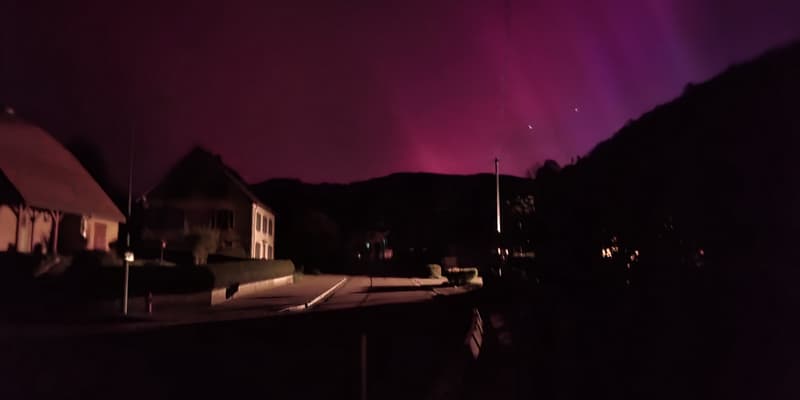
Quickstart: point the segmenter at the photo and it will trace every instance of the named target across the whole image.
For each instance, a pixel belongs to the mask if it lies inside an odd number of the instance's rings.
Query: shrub
[[[201,266],[177,266],[173,267],[153,266],[140,266],[130,269],[130,295],[142,295],[148,293],[192,293],[201,292],[216,288],[223,288],[263,280],[292,275],[295,267],[289,260],[247,260],[247,261],[212,264]],[[123,269],[119,267],[109,267],[90,270],[78,277],[81,292],[85,295],[112,298],[119,296],[123,274]]]
[[[207,263],[208,255],[217,251],[219,240],[219,231],[217,230],[206,228],[193,228],[191,232],[187,235],[187,240],[192,250],[193,259],[195,265],[202,265]]]
[[[478,276],[478,269],[474,267],[470,267],[468,268],[451,268],[445,271],[445,276],[451,284],[458,286],[466,284],[470,282]]]
[[[427,270],[427,277],[430,278],[442,278],[442,269],[440,265],[438,264],[429,264],[426,266]]]

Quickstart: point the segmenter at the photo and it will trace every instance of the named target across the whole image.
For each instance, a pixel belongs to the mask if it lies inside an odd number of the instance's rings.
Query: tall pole
[[[506,117],[506,107],[508,87],[507,77],[509,60],[509,56],[510,50],[506,49],[503,61],[504,65],[501,71],[501,85],[500,89],[501,93],[501,126],[505,127]],[[495,174],[496,198],[496,230],[499,236],[501,233],[501,213],[499,183],[499,160],[496,156],[494,160]],[[511,5],[510,0],[505,0],[503,10],[504,25],[505,29],[507,47],[511,46],[510,37],[511,9]]]
[[[128,199],[127,206],[126,233],[126,246],[125,253],[130,252],[130,232],[131,222],[132,200],[133,163],[134,151],[134,133],[132,129],[130,133],[129,150]],[[127,255],[126,253],[124,263],[124,279],[122,312],[124,316],[128,314],[129,282],[129,271],[130,267]]]
[[[361,349],[360,353],[361,357],[360,364],[360,370],[361,374],[360,381],[360,400],[367,400],[367,339],[366,332],[362,332],[361,337]]]
[[[496,229],[498,234],[502,233],[501,232],[501,209],[500,202],[499,179],[499,159],[495,158],[494,162],[495,166],[496,200]]]

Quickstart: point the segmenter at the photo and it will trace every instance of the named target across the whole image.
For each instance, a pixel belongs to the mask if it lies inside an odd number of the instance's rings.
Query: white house
[[[275,215],[258,197],[251,192],[238,174],[223,163],[219,157],[204,149],[197,147],[179,161],[155,187],[142,196],[141,201],[145,209],[142,230],[142,239],[166,243],[169,248],[176,250],[191,251],[189,237],[202,231],[216,242],[211,245],[210,254],[261,259],[273,259],[275,240]]]
[[[16,117],[9,109],[0,116],[0,251],[15,251],[23,253],[40,252],[44,254],[56,254],[59,250],[69,252],[86,249],[108,251],[110,244],[118,239],[119,223],[124,222],[125,217],[74,156],[56,140],[41,129]]]

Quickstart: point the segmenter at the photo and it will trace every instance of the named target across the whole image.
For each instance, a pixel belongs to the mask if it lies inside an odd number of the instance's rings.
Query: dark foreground
[[[451,390],[448,376],[454,360],[464,360],[464,336],[469,326],[473,297],[466,295],[458,298],[410,305],[388,306],[332,312],[317,312],[251,320],[173,327],[133,333],[5,340],[0,347],[0,399],[41,398],[103,398],[128,399],[209,398],[239,398],[244,395],[275,399],[356,399],[361,397],[362,335],[366,337],[367,394],[374,399],[399,399],[427,397],[434,391],[445,393]]]
[[[798,398],[800,394],[800,344],[795,303],[781,288],[793,288],[792,281],[780,281],[768,276],[721,280],[719,271],[700,270],[676,280],[644,276],[630,285],[615,285],[597,280],[488,281],[482,290],[459,296],[439,296],[428,302],[296,314],[259,319],[198,324],[127,333],[0,340],[0,398],[104,398],[127,399],[263,397],[273,399],[361,399],[362,372],[367,372],[367,398],[374,399],[586,399],[703,399]],[[487,324],[480,358],[472,361],[464,342],[476,306]],[[362,369],[362,337],[366,337],[366,369]]]

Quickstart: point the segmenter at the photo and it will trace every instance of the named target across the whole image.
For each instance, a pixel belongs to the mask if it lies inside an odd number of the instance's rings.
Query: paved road
[[[0,336],[53,335],[64,335],[153,329],[168,326],[213,322],[255,319],[295,312],[308,312],[338,310],[393,304],[416,303],[428,301],[437,296],[444,296],[467,293],[472,287],[443,287],[444,279],[432,279],[329,275],[308,275],[291,285],[267,289],[260,292],[235,297],[227,302],[211,307],[197,307],[186,309],[161,309],[155,304],[153,314],[131,313],[128,321],[121,325],[118,320],[108,320],[90,324],[38,323],[34,325],[15,324],[5,327],[0,326]]]
[[[336,287],[343,281],[347,282],[348,277],[340,275],[310,275],[303,276],[294,284],[271,288],[255,293],[236,297],[226,302],[213,307],[208,310],[209,314],[232,316],[254,312],[258,314],[268,314],[277,313],[299,305],[303,305],[317,299],[328,291]]]
[[[328,300],[318,306],[318,310],[327,310],[371,306],[394,303],[413,303],[427,301],[440,294],[444,290],[441,286],[445,279],[421,279],[411,278],[354,276],[350,278],[346,284],[335,292]],[[463,293],[466,289],[459,289],[457,293]],[[450,294],[456,294],[452,290]]]
[[[390,277],[320,275],[318,276],[306,276],[293,285],[268,289],[258,293],[235,298],[212,309],[215,314],[231,315],[254,311],[262,314],[285,311],[293,307],[297,311],[333,310],[373,306],[387,304],[414,303],[428,301],[434,297],[465,293],[471,289],[462,287],[444,287],[445,279],[429,279]],[[296,306],[306,304],[317,299],[317,303],[305,308]]]

